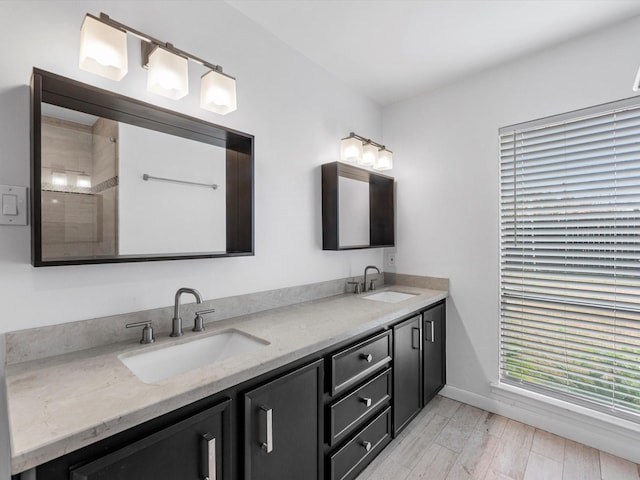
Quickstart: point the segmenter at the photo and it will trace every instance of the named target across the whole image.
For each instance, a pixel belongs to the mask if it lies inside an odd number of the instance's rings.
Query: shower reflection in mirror
[[[126,255],[149,255],[187,252],[226,251],[226,199],[224,179],[226,175],[225,149],[215,146],[43,103],[41,120],[42,244],[42,259],[107,257]],[[153,172],[156,177],[182,180],[177,182],[149,182],[142,179],[145,172]],[[205,182],[217,188],[193,188],[192,184]],[[202,214],[203,209],[197,206],[206,206],[206,214]],[[198,234],[192,233],[195,224]]]

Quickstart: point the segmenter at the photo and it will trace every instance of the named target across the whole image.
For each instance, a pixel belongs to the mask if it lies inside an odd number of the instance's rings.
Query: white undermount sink
[[[379,301],[389,303],[397,303],[402,301],[413,297],[418,294],[414,294],[396,291],[390,290],[385,290],[363,297],[364,299],[369,300]]]
[[[266,346],[269,342],[249,335],[234,329],[203,338],[194,339],[180,344],[140,351],[118,355],[119,360],[144,383],[154,383],[181,373],[245,353],[250,352],[258,348]]]

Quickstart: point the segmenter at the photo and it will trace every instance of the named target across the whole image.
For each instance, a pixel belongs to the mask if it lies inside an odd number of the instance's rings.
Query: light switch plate
[[[27,188],[20,186],[0,185],[0,209],[0,225],[27,225]],[[16,214],[11,214],[7,215],[3,212],[13,213],[13,202],[15,202]],[[7,206],[3,205],[5,200],[7,201]]]

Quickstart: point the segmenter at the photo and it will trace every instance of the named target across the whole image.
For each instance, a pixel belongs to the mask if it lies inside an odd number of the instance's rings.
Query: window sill
[[[637,442],[637,436],[640,432],[640,423],[635,422],[597,411],[578,405],[550,397],[505,383],[491,383],[491,390],[494,397],[499,401],[543,415],[551,413],[560,415],[566,420],[571,420],[586,424],[598,429],[605,429],[613,433],[627,435]]]

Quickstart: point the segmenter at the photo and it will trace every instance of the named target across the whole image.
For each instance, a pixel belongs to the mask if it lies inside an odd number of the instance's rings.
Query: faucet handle
[[[346,283],[349,285],[354,285],[354,294],[358,294],[361,293],[361,288],[362,286],[360,282],[356,281],[350,281]]]
[[[196,314],[194,321],[194,326],[192,330],[194,332],[201,332],[205,330],[203,323],[203,320],[202,315],[203,315],[215,312],[215,309],[206,309],[208,310],[197,311]]]
[[[377,279],[371,279],[370,281],[369,290],[371,291],[376,289],[376,284]]]
[[[156,342],[153,333],[153,329],[151,321],[142,321],[140,322],[136,322],[124,325],[126,328],[130,328],[144,326],[142,333],[142,337],[140,341],[141,344],[150,344]]]

